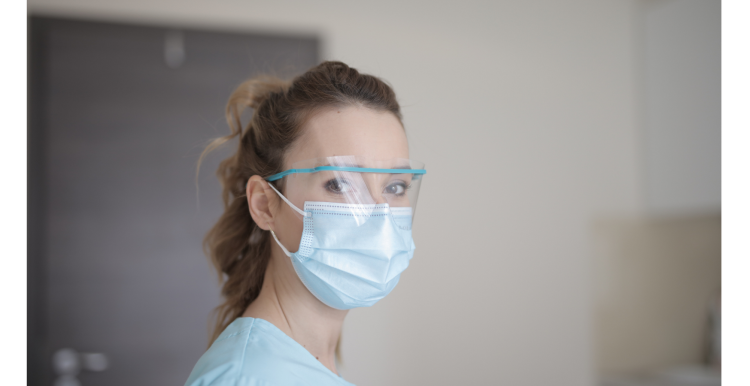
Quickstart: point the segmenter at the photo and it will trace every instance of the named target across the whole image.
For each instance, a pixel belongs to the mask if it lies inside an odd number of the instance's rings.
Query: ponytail
[[[269,170],[278,169],[257,157],[252,148],[252,135],[248,135],[254,128],[251,122],[243,132],[241,117],[246,109],[257,109],[274,93],[283,93],[288,84],[278,79],[264,77],[244,81],[230,96],[225,113],[230,131],[229,135],[215,139],[208,145],[199,158],[198,167],[207,154],[236,137],[240,137],[238,152],[221,162],[216,173],[222,187],[222,199],[224,206],[224,212],[217,222],[206,235],[203,241],[203,248],[213,264],[223,285],[221,293],[225,301],[214,310],[215,320],[211,343],[234,320],[242,315],[245,309],[260,293],[268,260],[270,256],[270,247],[268,235],[257,226],[251,216],[245,196],[245,187],[250,176],[267,174]]]

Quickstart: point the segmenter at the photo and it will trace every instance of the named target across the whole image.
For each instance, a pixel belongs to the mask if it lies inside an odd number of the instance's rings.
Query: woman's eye
[[[351,187],[349,183],[345,180],[339,179],[330,179],[326,184],[326,189],[334,193],[345,193],[351,191]]]
[[[398,182],[400,183],[395,183],[390,185],[386,187],[385,192],[387,194],[399,195],[403,195],[405,192],[407,187],[404,183]]]

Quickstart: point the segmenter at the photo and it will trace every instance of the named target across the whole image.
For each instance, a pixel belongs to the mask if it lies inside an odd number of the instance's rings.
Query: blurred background
[[[720,385],[721,354],[720,1],[704,0],[366,1],[199,1],[29,0],[29,109],[28,376],[30,385],[181,385],[208,344],[210,312],[219,302],[219,283],[201,250],[201,238],[221,213],[216,167],[234,146],[215,153],[204,163],[196,183],[196,162],[203,147],[212,138],[229,133],[222,113],[229,94],[244,79],[263,72],[290,78],[323,60],[338,60],[389,81],[400,98],[412,155],[427,164],[413,233],[418,251],[394,292],[373,307],[351,311],[343,329],[341,375],[357,385],[468,384],[548,385]]]

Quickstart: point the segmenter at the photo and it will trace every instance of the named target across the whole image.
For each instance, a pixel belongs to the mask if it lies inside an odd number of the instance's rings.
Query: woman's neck
[[[326,367],[337,374],[335,363],[335,353],[344,319],[348,311],[334,309],[325,305],[316,298],[306,289],[297,276],[287,255],[272,256],[267,267],[262,288],[258,298],[251,303],[242,316],[260,318],[270,322],[305,348]]]

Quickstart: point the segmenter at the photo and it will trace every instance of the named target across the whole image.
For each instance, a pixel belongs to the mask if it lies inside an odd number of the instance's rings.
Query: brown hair
[[[248,306],[260,293],[271,251],[269,233],[257,227],[250,214],[245,191],[249,178],[254,175],[266,177],[282,171],[284,154],[301,134],[301,127],[314,112],[325,107],[357,105],[392,113],[401,121],[400,108],[392,88],[379,78],[361,73],[341,62],[326,61],[290,81],[284,81],[274,77],[262,76],[250,79],[239,85],[229,98],[225,113],[231,134],[213,140],[202,153],[199,165],[205,155],[235,137],[239,137],[239,146],[236,153],[220,163],[217,174],[223,189],[224,213],[204,238],[204,250],[219,273],[224,301],[215,311],[216,317],[212,338],[212,343],[228,325],[243,313]],[[252,117],[243,131],[240,115],[248,109],[253,109]]]

